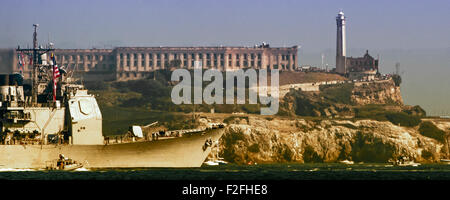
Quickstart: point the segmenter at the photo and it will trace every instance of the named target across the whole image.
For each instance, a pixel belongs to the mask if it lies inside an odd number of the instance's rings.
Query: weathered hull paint
[[[169,167],[173,168],[192,167],[200,167],[208,155],[211,151],[211,147],[203,148],[206,140],[210,139],[215,142],[223,135],[224,128],[212,129],[201,133],[197,133],[169,139],[162,139],[155,141],[149,141],[101,145],[0,145],[0,168],[27,169],[44,169],[47,162],[57,159],[59,154],[63,154],[68,157],[78,162],[84,163],[84,168],[122,168],[145,167]]]

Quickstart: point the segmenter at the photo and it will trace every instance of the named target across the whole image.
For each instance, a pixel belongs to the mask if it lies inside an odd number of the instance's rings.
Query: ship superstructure
[[[211,151],[211,143],[218,140],[223,135],[223,126],[212,127],[200,131],[172,136],[150,139],[147,134],[161,134],[159,133],[145,133],[141,138],[128,142],[112,142],[105,140],[102,131],[102,114],[94,96],[88,93],[82,84],[77,84],[73,77],[63,68],[58,67],[53,52],[53,45],[49,44],[46,48],[38,47],[37,38],[37,29],[38,25],[34,25],[33,44],[33,49],[16,49],[22,54],[29,54],[32,58],[33,74],[31,84],[24,83],[22,74],[0,74],[0,168],[46,168],[46,162],[56,159],[60,155],[65,155],[76,161],[86,163],[85,167],[100,168],[133,167],[199,167]],[[161,136],[166,136],[163,132]]]
[[[103,144],[102,127],[102,118],[100,110],[93,95],[88,94],[87,90],[81,84],[75,84],[72,77],[68,77],[64,69],[60,69],[55,61],[53,51],[52,44],[45,48],[38,48],[37,39],[37,25],[34,25],[35,31],[33,35],[34,45],[34,49],[22,49],[18,48],[17,51],[23,54],[31,54],[33,59],[33,76],[31,85],[25,84],[21,74],[4,74],[0,75],[1,101],[0,113],[1,119],[2,136],[0,140],[3,144],[46,144],[50,143],[69,144]]]

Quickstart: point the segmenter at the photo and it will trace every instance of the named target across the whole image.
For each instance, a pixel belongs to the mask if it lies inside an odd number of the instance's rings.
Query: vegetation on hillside
[[[442,130],[437,127],[432,122],[428,121],[425,121],[420,124],[419,131],[423,136],[429,137],[435,139],[440,142],[442,143],[446,143],[446,135],[445,131]]]
[[[370,104],[372,105],[367,105],[358,107],[354,109],[355,111],[355,118],[366,119],[373,119],[379,121],[389,121],[394,124],[397,125],[403,126],[412,127],[419,125],[421,121],[421,117],[419,116],[411,115],[407,113],[402,111],[398,111],[386,110],[384,106],[382,105],[378,105]]]
[[[322,85],[318,86],[320,87],[321,94],[324,98],[325,99],[330,101],[331,102],[345,104],[352,104],[351,99],[352,92],[353,88],[353,84],[349,83],[343,83],[345,84],[329,85]]]
[[[172,87],[178,83],[170,81],[172,72],[168,70],[158,70],[147,79],[118,82],[104,82],[98,81],[86,82],[85,86],[95,95],[103,113],[105,132],[116,134],[123,131],[133,124],[144,124],[159,120],[166,123],[169,128],[179,128],[190,127],[192,123],[186,123],[193,118],[186,113],[194,112],[208,112],[227,113],[240,112],[254,114],[259,114],[262,107],[268,107],[265,105],[248,103],[248,80],[245,86],[246,104],[231,104],[209,105],[205,103],[201,104],[186,104],[176,105],[172,102],[171,95]],[[366,118],[384,121],[390,121],[396,125],[409,126],[416,126],[421,122],[420,117],[425,115],[425,111],[418,106],[408,108],[400,111],[396,110],[385,109],[385,105],[373,105],[359,106],[352,102],[354,84],[349,83],[326,85],[319,85],[320,92],[304,92],[300,90],[291,90],[280,103],[278,115],[325,117],[332,117],[353,116],[357,118]],[[291,74],[283,72],[282,76],[291,77],[301,76],[312,79],[317,78],[320,74],[297,73]],[[223,71],[223,87],[226,83],[226,75]],[[185,113],[177,116],[163,113],[173,113]],[[203,81],[204,87],[211,82]],[[192,80],[194,77],[193,71],[190,71]],[[192,100],[194,95],[191,90]],[[235,87],[235,97],[237,92]]]
[[[177,105],[172,102],[171,97],[171,91],[174,84],[170,80],[171,72],[166,70],[161,70],[156,72],[156,79],[151,74],[149,79],[145,79],[119,82],[111,82],[93,81],[85,83],[86,88],[90,90],[89,92],[96,95],[97,101],[102,111],[103,116],[104,132],[107,134],[117,134],[122,133],[127,130],[129,126],[136,124],[143,125],[156,121],[164,122],[169,129],[187,128],[192,127],[192,116],[184,113],[199,112],[211,112],[212,108],[214,112],[223,113],[242,112],[260,114],[260,104],[249,104],[247,99],[247,104],[231,104],[209,105],[205,103],[201,104],[185,104]],[[246,88],[246,94],[248,97],[248,88]],[[210,82],[204,82],[205,86]],[[190,95],[194,98],[194,93]],[[181,113],[176,115],[171,113]]]
[[[351,99],[353,84],[349,83],[343,83],[345,84],[327,85],[320,85],[320,92],[306,92],[299,90],[291,90],[287,95],[286,93],[285,100],[281,101],[279,114],[284,115],[311,116],[319,117],[322,116],[334,116],[340,113],[346,113],[346,115],[350,111],[348,107],[352,105]]]

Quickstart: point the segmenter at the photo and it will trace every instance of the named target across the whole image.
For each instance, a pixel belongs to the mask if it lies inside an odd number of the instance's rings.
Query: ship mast
[[[38,90],[37,77],[38,62],[37,53],[38,46],[37,39],[37,27],[40,25],[38,24],[33,24],[34,28],[33,39],[33,63],[32,82],[32,103],[37,103],[37,94]]]
[[[39,72],[38,70],[41,65],[42,67],[42,63],[39,63],[39,56],[43,54],[55,50],[50,46],[47,48],[40,48],[38,47],[37,34],[37,28],[40,24],[33,24],[34,29],[33,38],[33,49],[20,49],[20,45],[16,51],[18,52],[24,52],[22,53],[32,54],[33,63],[32,78],[32,102],[33,104],[37,103],[38,88],[39,82],[38,74]]]

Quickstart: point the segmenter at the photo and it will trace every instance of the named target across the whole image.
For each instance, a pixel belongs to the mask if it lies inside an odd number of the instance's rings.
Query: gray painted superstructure
[[[56,102],[45,102],[31,103],[24,100],[29,98],[23,95],[23,86],[17,84],[14,80],[15,85],[0,86],[2,104],[0,108],[1,123],[0,168],[34,168],[41,169],[45,168],[46,162],[56,159],[60,153],[79,162],[85,163],[85,167],[98,168],[137,167],[199,167],[211,151],[211,145],[206,145],[208,141],[218,141],[223,132],[223,128],[213,127],[206,130],[193,133],[184,134],[177,137],[161,137],[157,139],[111,144],[105,141],[102,132],[102,115],[94,96],[89,94],[81,85],[70,84],[63,80],[59,86],[63,89]],[[3,76],[8,78],[13,75]]]
[[[0,74],[0,168],[33,168],[42,169],[46,167],[46,162],[51,162],[58,158],[60,154],[82,163],[89,168],[144,167],[199,167],[210,153],[212,146],[216,143],[223,133],[223,127],[211,127],[205,130],[193,133],[179,134],[174,137],[154,137],[150,140],[147,134],[161,134],[159,133],[146,133],[146,137],[134,142],[136,138],[131,141],[111,143],[103,138],[102,127],[102,115],[96,100],[94,96],[88,93],[82,84],[77,84],[65,70],[58,67],[53,53],[54,49],[51,45],[46,49],[38,48],[36,36],[37,25],[33,25],[35,30],[34,35],[34,49],[16,49],[23,54],[30,54],[33,59],[32,85],[24,84],[24,76],[20,74]]]

